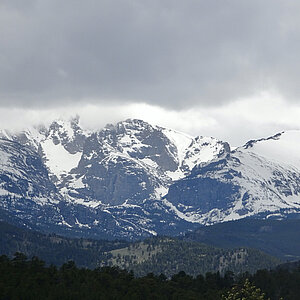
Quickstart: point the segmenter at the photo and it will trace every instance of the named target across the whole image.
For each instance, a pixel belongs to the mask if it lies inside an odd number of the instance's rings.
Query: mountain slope
[[[15,199],[25,198],[38,203],[57,203],[61,200],[61,196],[58,194],[54,185],[50,180],[46,169],[41,159],[38,154],[27,147],[21,145],[21,144],[8,140],[0,139],[0,158],[1,162],[0,175],[1,180],[0,183],[0,194],[4,200],[7,196],[12,197],[16,200],[9,203],[12,204],[18,201]]]
[[[276,256],[284,261],[291,260],[300,260],[300,219],[280,220],[245,218],[240,220],[226,222],[208,226],[202,226],[192,232],[186,233],[184,237],[182,237],[184,240],[195,241],[206,244],[224,248],[247,247],[258,249],[273,256]]]

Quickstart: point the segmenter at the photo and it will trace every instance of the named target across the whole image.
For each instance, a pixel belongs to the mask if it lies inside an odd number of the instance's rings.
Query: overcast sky
[[[131,117],[140,118],[153,123],[174,128],[195,135],[211,135],[238,145],[250,139],[270,135],[283,130],[300,127],[300,17],[300,1],[278,0],[188,0],[181,1],[157,0],[0,0],[0,127],[19,128],[43,121],[47,122],[62,115],[68,116],[78,113],[84,125],[93,128],[100,128],[108,122],[112,123]]]

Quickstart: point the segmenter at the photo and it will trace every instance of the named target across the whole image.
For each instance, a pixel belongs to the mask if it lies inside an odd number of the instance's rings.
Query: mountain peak
[[[300,130],[288,130],[276,134],[267,138],[264,138],[256,140],[252,140],[248,142],[242,147],[238,148],[241,151],[245,152],[245,151],[254,153],[267,158],[278,163],[298,168],[300,171],[300,151],[299,153],[300,145]]]
[[[121,121],[119,122],[114,125],[115,124],[107,124],[104,129],[111,131],[122,132],[124,133],[131,130],[135,130],[140,131],[152,129],[156,127],[157,126],[153,126],[147,122],[139,119],[127,119],[123,121]]]
[[[71,137],[73,136],[75,132],[83,132],[83,131],[79,123],[80,119],[78,115],[75,116],[68,119],[60,118],[59,118],[55,120],[50,124],[49,128],[49,132],[54,131],[62,133]]]
[[[260,142],[272,140],[276,140],[280,139],[281,135],[285,133],[284,131],[281,132],[266,138],[262,138],[254,140],[249,140],[245,145],[241,146],[245,149],[251,148],[256,144]]]

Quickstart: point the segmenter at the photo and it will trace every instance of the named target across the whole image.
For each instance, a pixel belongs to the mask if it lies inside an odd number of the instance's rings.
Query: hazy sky
[[[18,128],[65,115],[80,114],[83,125],[98,129],[108,122],[114,122],[131,117],[140,118],[157,124],[171,127],[195,135],[212,135],[237,145],[249,139],[270,135],[283,130],[300,127],[300,53],[300,1],[278,0],[186,0],[182,1],[170,0],[63,0],[0,0],[0,126]]]

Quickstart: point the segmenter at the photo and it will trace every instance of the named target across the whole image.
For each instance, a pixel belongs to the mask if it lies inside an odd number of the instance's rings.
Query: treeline
[[[36,257],[29,259],[23,254],[17,252],[11,260],[6,256],[0,256],[0,299],[131,299],[195,299],[216,300],[243,299],[247,300],[268,299],[283,299],[287,300],[299,299],[300,291],[300,267],[291,270],[282,268],[270,271],[264,270],[258,271],[252,275],[247,273],[237,276],[228,271],[223,277],[218,273],[208,273],[204,276],[200,275],[193,277],[182,271],[168,279],[163,274],[155,275],[151,273],[146,276],[137,278],[133,273],[114,267],[103,267],[92,270],[78,267],[71,260],[58,268],[54,265],[46,266],[44,262]]]

